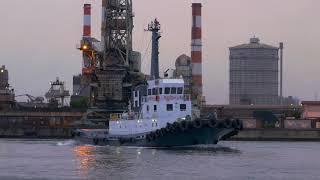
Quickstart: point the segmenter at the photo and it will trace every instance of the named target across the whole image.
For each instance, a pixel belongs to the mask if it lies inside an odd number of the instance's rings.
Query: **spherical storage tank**
[[[184,54],[180,56],[179,56],[176,61],[175,64],[176,69],[175,72],[175,76],[179,77],[178,78],[182,76],[184,80],[185,84],[185,92],[186,94],[190,94],[191,92],[191,87],[192,73],[191,58],[188,56]]]
[[[229,96],[229,100],[230,104],[259,105],[273,105],[279,103],[279,98],[278,94],[279,90],[278,70],[279,66],[279,48],[264,44],[262,44],[258,38],[251,38],[249,44],[244,44],[236,46],[229,48],[230,52],[230,67]]]

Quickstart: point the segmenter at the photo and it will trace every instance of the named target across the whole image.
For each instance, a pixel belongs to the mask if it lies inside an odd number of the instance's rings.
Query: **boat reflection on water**
[[[74,146],[73,149],[75,160],[76,170],[77,176],[82,177],[85,179],[95,179],[95,177],[110,177],[114,179],[121,177],[134,177],[139,174],[143,174],[146,168],[154,167],[149,172],[158,173],[154,170],[159,168],[159,164],[167,165],[172,163],[171,157],[181,160],[173,162],[178,163],[173,166],[181,166],[177,165],[195,158],[201,161],[210,157],[220,158],[234,156],[241,156],[242,152],[236,148],[231,148],[227,146],[216,145],[204,146],[194,146],[174,148],[161,148],[139,147],[117,146],[101,146],[82,145],[78,146]]]

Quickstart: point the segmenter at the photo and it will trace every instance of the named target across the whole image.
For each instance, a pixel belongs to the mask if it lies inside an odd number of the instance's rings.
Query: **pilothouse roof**
[[[182,79],[158,79],[156,80],[152,80],[148,81],[149,86],[162,85],[168,84],[175,85],[182,85],[184,84],[184,80]]]

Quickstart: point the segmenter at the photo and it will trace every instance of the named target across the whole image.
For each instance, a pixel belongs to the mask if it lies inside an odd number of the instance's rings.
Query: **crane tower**
[[[124,84],[125,86],[124,80],[130,69],[132,53],[132,37],[133,23],[132,0],[102,0],[102,13],[101,42],[103,51],[102,53],[102,57],[99,63],[99,68],[97,71],[97,75],[99,82],[97,102],[99,100],[99,104],[105,106],[114,106],[118,102],[125,102],[124,91]],[[110,104],[105,104],[108,102]]]

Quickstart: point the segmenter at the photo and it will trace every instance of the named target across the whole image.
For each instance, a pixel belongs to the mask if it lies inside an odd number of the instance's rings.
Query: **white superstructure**
[[[159,79],[155,80],[150,80],[147,85],[143,88],[136,88],[133,92],[133,97],[130,109],[134,110],[128,113],[120,114],[112,114],[111,119],[109,123],[109,135],[118,135],[122,136],[127,135],[142,134],[157,130],[161,128],[166,127],[167,123],[173,123],[176,121],[187,119],[191,119],[191,102],[190,95],[184,94],[184,83],[183,79]]]

